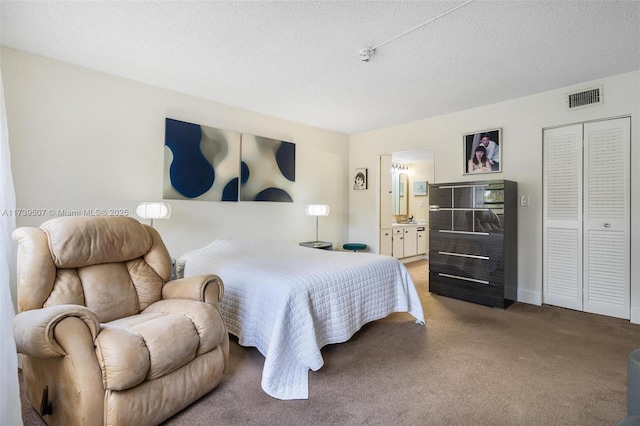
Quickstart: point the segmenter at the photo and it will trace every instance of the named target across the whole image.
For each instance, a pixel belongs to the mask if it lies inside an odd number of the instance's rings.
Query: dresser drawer
[[[451,277],[445,274],[429,271],[429,291],[441,295],[488,306],[504,308],[508,303],[504,297],[504,290],[502,284],[485,284],[469,280]]]
[[[430,230],[430,250],[438,251],[495,258],[504,256],[504,240],[502,234],[455,233]]]
[[[461,255],[456,253],[444,252],[430,250],[429,255],[429,270],[434,272],[463,277],[469,277],[481,281],[500,284],[504,284],[504,266],[503,259],[497,257],[491,258],[483,256],[477,256]]]

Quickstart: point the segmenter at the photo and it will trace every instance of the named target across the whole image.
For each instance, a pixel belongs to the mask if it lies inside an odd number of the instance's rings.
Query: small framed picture
[[[428,182],[424,180],[420,181],[414,181],[413,186],[414,192],[413,196],[424,196],[428,195]]]
[[[368,179],[367,168],[357,168],[354,173],[353,184],[353,190],[366,190],[368,187]]]
[[[502,129],[498,128],[471,133],[463,135],[464,160],[463,167],[464,174],[493,173],[502,172],[502,166],[501,156],[502,148],[502,139],[501,137]]]

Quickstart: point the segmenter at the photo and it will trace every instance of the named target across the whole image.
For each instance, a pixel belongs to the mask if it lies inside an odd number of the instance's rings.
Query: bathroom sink
[[[415,220],[411,222],[400,222],[392,223],[393,226],[408,225],[418,225],[418,226],[422,225],[422,226],[426,225],[426,220],[418,221]]]

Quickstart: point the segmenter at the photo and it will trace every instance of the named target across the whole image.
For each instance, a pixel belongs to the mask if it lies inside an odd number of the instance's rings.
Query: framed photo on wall
[[[501,158],[502,148],[502,128],[486,130],[463,135],[463,143],[464,159],[463,168],[464,174],[497,173],[502,171],[502,162]]]
[[[428,182],[425,180],[421,180],[419,181],[414,181],[413,185],[414,187],[414,196],[424,196],[428,195]]]
[[[368,177],[367,168],[358,168],[354,170],[353,181],[353,190],[366,190],[368,187]]]

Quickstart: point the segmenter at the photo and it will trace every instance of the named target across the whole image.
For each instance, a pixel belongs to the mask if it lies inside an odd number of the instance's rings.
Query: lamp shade
[[[306,206],[305,210],[305,214],[308,216],[328,216],[330,211],[329,205],[310,204]]]
[[[135,214],[139,217],[145,219],[168,219],[171,215],[171,207],[169,203],[163,202],[138,202],[135,207]]]

